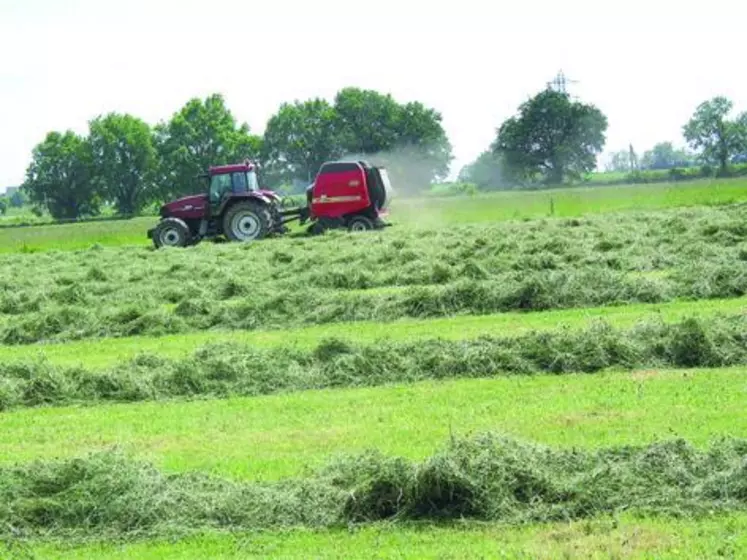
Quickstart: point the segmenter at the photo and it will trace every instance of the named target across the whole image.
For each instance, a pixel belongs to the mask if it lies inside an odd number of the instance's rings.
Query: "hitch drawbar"
[[[298,207],[294,208],[281,210],[279,212],[283,219],[283,224],[285,224],[297,220],[298,220],[302,226],[310,217],[310,207]]]

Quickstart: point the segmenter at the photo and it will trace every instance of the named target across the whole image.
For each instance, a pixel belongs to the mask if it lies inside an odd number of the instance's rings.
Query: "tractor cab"
[[[238,195],[251,192],[260,191],[255,165],[247,161],[242,164],[232,165],[217,166],[209,168],[207,177],[209,178],[209,190],[208,195],[210,208],[214,210],[220,207],[226,198],[231,195]]]

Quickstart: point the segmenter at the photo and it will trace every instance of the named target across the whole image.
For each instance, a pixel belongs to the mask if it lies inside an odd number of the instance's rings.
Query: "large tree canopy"
[[[33,149],[32,161],[27,170],[26,179],[22,187],[28,195],[30,202],[37,207],[46,209],[56,219],[72,219],[99,214],[100,197],[91,178],[91,167],[92,160],[90,147],[86,139],[71,131],[61,132],[50,132],[43,141]]]
[[[593,105],[574,101],[565,93],[548,89],[538,94],[520,106],[518,115],[510,118],[502,124],[492,148],[494,152],[504,157],[507,167],[517,180],[532,182],[539,180],[549,184],[560,184],[568,178],[576,179],[596,168],[596,158],[603,148],[608,124],[605,115]]]
[[[157,159],[150,128],[145,122],[135,117],[124,114],[111,113],[91,120],[89,139],[92,152],[93,176],[105,198],[110,201],[114,202],[120,214],[129,215],[137,213],[146,205],[156,199],[157,195],[154,183],[154,173]]]
[[[155,128],[156,148],[160,158],[160,171],[158,175],[162,197],[171,197],[190,193],[201,188],[197,182],[197,176],[206,172],[209,166],[233,163],[247,158],[258,160],[263,140],[259,137],[251,134],[247,124],[238,124],[235,118],[228,109],[222,95],[214,94],[202,100],[196,98],[192,99],[166,123],[160,123]]]
[[[733,103],[725,97],[718,96],[700,104],[691,118],[683,128],[683,133],[686,139],[694,149],[701,151],[701,157],[706,163],[717,164],[722,171],[726,170],[731,157],[747,149],[747,112],[743,113],[733,120],[727,118],[733,107]]]
[[[440,114],[418,102],[400,104],[389,95],[358,88],[345,88],[338,92],[332,104],[319,99],[282,105],[277,114],[270,119],[265,134],[264,154],[268,167],[276,174],[286,180],[294,178],[311,180],[325,160],[338,158],[350,160],[365,159],[372,163],[386,165],[393,180],[400,188],[425,189],[431,181],[445,177],[452,159],[451,146],[442,127]]]
[[[275,180],[291,180],[295,178],[311,181],[316,172],[325,161],[340,157],[342,150],[340,136],[336,123],[336,114],[334,108],[326,101],[318,98],[302,102],[284,103],[276,114],[271,117],[265,129],[263,159],[266,163],[266,172]]]

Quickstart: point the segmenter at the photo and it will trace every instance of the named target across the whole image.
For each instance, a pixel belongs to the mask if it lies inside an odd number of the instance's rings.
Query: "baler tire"
[[[234,204],[227,210],[223,218],[223,232],[230,241],[235,241],[242,242],[258,240],[269,236],[272,221],[268,210],[259,203],[247,201]],[[239,223],[249,219],[249,225],[252,226],[251,233],[242,235],[241,230],[244,229]]]
[[[161,220],[154,229],[152,238],[154,245],[157,249],[164,247],[186,247],[192,243],[192,235],[190,229],[184,221],[178,218],[173,217],[169,217]]]
[[[374,225],[372,220],[365,216],[354,216],[348,223],[348,230],[352,232],[365,231],[374,229]]]

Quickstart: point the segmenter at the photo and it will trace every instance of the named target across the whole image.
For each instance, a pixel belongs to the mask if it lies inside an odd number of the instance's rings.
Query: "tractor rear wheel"
[[[365,231],[374,229],[374,225],[372,221],[368,217],[364,216],[354,216],[348,223],[348,230],[352,232],[361,231]]]
[[[267,209],[257,202],[246,201],[237,203],[230,207],[226,212],[223,219],[223,232],[230,241],[238,241],[243,242],[261,239],[265,237],[270,233],[271,225],[270,215]]]
[[[152,236],[153,241],[156,248],[160,248],[165,246],[172,247],[184,247],[190,244],[192,236],[189,228],[183,220],[173,217],[169,217],[161,220],[156,226]]]

